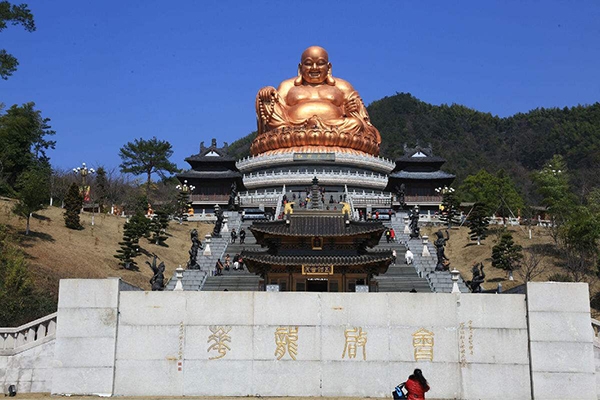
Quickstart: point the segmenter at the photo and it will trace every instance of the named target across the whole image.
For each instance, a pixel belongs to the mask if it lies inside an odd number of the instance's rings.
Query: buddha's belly
[[[342,118],[343,113],[340,107],[338,107],[332,103],[327,101],[305,101],[290,107],[288,110],[289,115],[293,120],[302,121],[312,117],[316,115],[325,121]]]

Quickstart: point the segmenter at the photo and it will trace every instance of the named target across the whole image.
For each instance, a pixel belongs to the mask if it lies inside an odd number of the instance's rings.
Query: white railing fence
[[[21,326],[13,328],[0,328],[0,355],[11,355],[23,350],[31,347],[35,344],[40,344],[48,340],[55,338],[57,312],[41,318]]]

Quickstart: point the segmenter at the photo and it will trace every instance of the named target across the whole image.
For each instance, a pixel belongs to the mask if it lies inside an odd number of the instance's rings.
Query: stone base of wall
[[[0,384],[3,389],[9,385],[15,385],[18,393],[45,392],[50,392],[52,385],[52,378],[54,363],[54,356],[55,340],[49,340],[49,341],[10,356],[0,356]]]

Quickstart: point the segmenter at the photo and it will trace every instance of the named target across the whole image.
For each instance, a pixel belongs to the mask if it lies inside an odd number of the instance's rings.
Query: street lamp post
[[[179,223],[182,224],[185,213],[184,206],[186,209],[188,203],[190,195],[196,187],[192,185],[188,185],[187,180],[184,180],[183,184],[176,185],[176,189],[180,191],[178,203],[179,203],[180,210],[179,210],[181,214]]]
[[[444,212],[447,219],[447,226],[450,227],[457,212],[455,208],[454,199],[453,197],[455,190],[453,187],[443,186],[445,187],[439,187],[435,189],[435,192],[442,196],[442,202],[439,206],[440,212],[440,219],[443,219]]]
[[[83,197],[83,204],[90,200],[88,188],[87,183],[87,176],[96,172],[93,168],[87,168],[85,161],[81,167],[73,168],[73,173],[81,177],[81,193]],[[92,216],[91,225],[94,226],[94,208],[92,204]],[[82,209],[83,211],[83,206]]]
[[[82,167],[73,168],[73,172],[77,175],[80,175],[82,180],[82,187],[85,187],[87,182],[87,176],[96,172],[93,168],[87,168],[85,161],[83,164],[82,162]]]

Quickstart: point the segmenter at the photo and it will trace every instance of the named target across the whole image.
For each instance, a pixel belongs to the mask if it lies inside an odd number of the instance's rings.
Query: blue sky
[[[261,86],[277,86],[281,80],[294,76],[301,52],[310,45],[321,45],[328,50],[334,74],[351,82],[367,103],[400,92],[409,92],[419,99],[434,104],[460,104],[502,117],[540,107],[561,107],[600,102],[600,1],[590,1],[336,1],[154,1],[75,1],[21,0],[27,3],[35,17],[37,32],[29,33],[20,27],[9,27],[0,34],[0,46],[20,59],[19,70],[7,81],[0,81],[0,101],[7,106],[33,101],[51,121],[58,147],[49,153],[54,167],[73,168],[84,162],[93,166],[119,167],[118,148],[138,137],[168,140],[175,150],[172,159],[180,168],[188,168],[183,158],[199,152],[199,142],[209,143],[212,137],[232,143],[255,129],[254,97]]]

